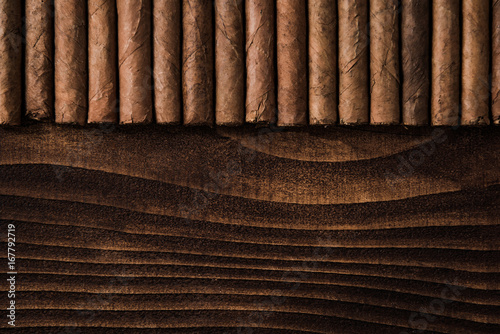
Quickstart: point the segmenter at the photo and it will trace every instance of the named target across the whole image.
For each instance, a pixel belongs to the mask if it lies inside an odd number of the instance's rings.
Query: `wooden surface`
[[[19,128],[0,128],[0,213],[3,250],[8,222],[16,224],[18,280],[16,331],[26,333],[423,333],[500,333],[499,217],[500,173],[500,130],[493,128],[445,129],[363,128],[256,129],[149,127],[78,128],[50,125],[36,125]],[[4,315],[0,327],[8,326]],[[6,263],[6,251],[0,257]]]

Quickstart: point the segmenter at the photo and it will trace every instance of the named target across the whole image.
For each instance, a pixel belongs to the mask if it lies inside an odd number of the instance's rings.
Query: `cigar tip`
[[[490,120],[487,117],[481,116],[478,117],[473,119],[466,120],[462,119],[461,125],[466,126],[481,126],[488,125],[490,124]]]
[[[387,126],[400,125],[401,123],[397,121],[391,121],[387,122],[381,121],[373,121],[369,124],[381,126]]]
[[[246,123],[257,125],[267,125],[272,123],[271,121],[263,119],[253,118],[247,118],[246,121]]]
[[[320,119],[316,118],[310,118],[309,121],[309,125],[317,126],[326,125],[333,125],[337,123],[337,122],[336,118],[324,118]]]
[[[113,125],[118,123],[115,121],[105,121],[91,120],[93,121],[88,121],[87,124],[92,125]]]
[[[359,119],[351,121],[351,120],[340,119],[339,124],[342,125],[352,126],[361,125],[365,125],[370,123],[367,120]]]
[[[402,125],[410,127],[426,126],[429,124],[426,122],[403,122]]]
[[[147,119],[139,121],[134,120],[130,119],[126,120],[122,120],[118,123],[121,125],[144,125],[151,124],[153,120]]]

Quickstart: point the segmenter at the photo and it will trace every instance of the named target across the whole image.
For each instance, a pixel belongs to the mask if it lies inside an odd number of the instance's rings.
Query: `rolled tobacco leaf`
[[[216,94],[215,115],[217,125],[242,125],[245,118],[245,49],[244,20],[244,14],[243,1],[227,0],[215,0],[215,16],[216,20],[215,41]]]
[[[25,0],[26,33],[25,70],[25,88],[26,114],[27,118],[40,121],[45,120],[52,120],[54,115],[54,10],[53,1]]]
[[[120,123],[148,123],[152,121],[152,95],[153,83],[151,61],[151,0],[117,0],[118,27],[118,57],[119,75]]]
[[[87,1],[83,0],[54,0],[55,14],[55,117],[57,123],[70,123],[82,125],[86,123],[87,117],[88,75],[87,68],[88,64],[87,59]]]
[[[339,22],[338,26],[339,44],[339,53],[338,57],[339,67],[339,122],[342,124],[360,124],[369,122],[369,49],[368,28],[369,30],[368,15],[368,1],[364,0],[338,0],[338,12]]]
[[[337,25],[338,21],[337,14],[337,5],[335,0],[308,0],[309,32],[309,124],[334,124],[337,120],[337,110],[338,106],[337,93]]]
[[[370,64],[371,86],[371,103],[370,120],[371,124],[398,124],[400,120],[399,93],[400,84],[399,65],[399,17],[400,7],[399,0],[370,0]]]
[[[183,84],[184,114],[184,124],[189,125],[212,125],[214,120],[214,64],[213,45],[212,12],[213,2],[209,0],[183,0],[183,64],[182,68]]]
[[[0,124],[15,125],[19,125],[21,121],[22,85],[21,79],[22,67],[22,38],[21,34],[22,16],[22,1],[0,0]]]
[[[307,3],[302,0],[277,0],[277,44],[278,100],[278,125],[283,126],[289,126],[306,125],[308,119],[307,115],[308,105],[307,46]]]
[[[267,0],[246,0],[245,4],[246,22],[246,67],[247,71],[246,98],[246,121],[252,123],[267,123],[275,121],[276,105],[275,76],[275,67],[274,63],[275,51],[275,2]]]
[[[117,38],[116,16],[115,12],[116,8],[116,0],[88,0],[89,50],[89,104],[88,123],[115,122],[118,120],[117,108]]]
[[[431,43],[430,39],[431,25],[430,19],[431,9],[431,2],[427,0],[408,0],[402,2],[401,43],[402,41],[402,94],[403,124],[408,125],[429,125],[430,89],[430,78],[431,74],[430,63],[430,50]]]
[[[484,125],[490,123],[489,116],[489,111],[490,81],[489,77],[490,43],[489,15],[490,11],[490,1],[463,0],[462,5],[463,29],[462,34],[463,38],[462,45],[462,110],[461,125]]]
[[[500,125],[500,0],[493,0],[492,3],[492,60],[492,107],[491,105],[492,113],[492,118],[495,125]]]
[[[459,124],[460,74],[460,62],[461,42],[460,35],[460,0],[433,0],[432,6],[433,10],[432,65],[431,106],[431,125],[446,125],[451,126]]]
[[[156,121],[159,123],[176,124],[181,122],[182,108],[181,60],[182,30],[181,24],[182,14],[182,0],[154,0],[153,7],[153,31],[154,41],[153,45],[154,55],[153,75],[154,77],[154,96]]]

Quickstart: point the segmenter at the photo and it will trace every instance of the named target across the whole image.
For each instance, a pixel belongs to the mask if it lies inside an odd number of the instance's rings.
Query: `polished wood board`
[[[500,131],[495,128],[460,128],[344,127],[288,129],[280,128],[196,128],[149,126],[111,126],[77,127],[40,124],[25,127],[0,128],[0,213],[3,248],[8,223],[16,226],[17,303],[16,328],[19,332],[48,333],[398,333],[496,333],[500,331],[499,219],[500,189]],[[0,255],[6,264],[6,251]],[[0,327],[7,327],[5,318]]]

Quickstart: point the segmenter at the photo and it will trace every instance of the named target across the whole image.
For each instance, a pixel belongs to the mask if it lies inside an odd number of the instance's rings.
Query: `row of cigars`
[[[344,124],[481,125],[500,122],[500,0],[214,0],[0,0],[0,124],[20,124],[22,120],[54,120],[58,123],[78,124],[108,122],[133,123],[158,123],[196,125],[241,125],[245,123],[275,123],[284,126]]]

